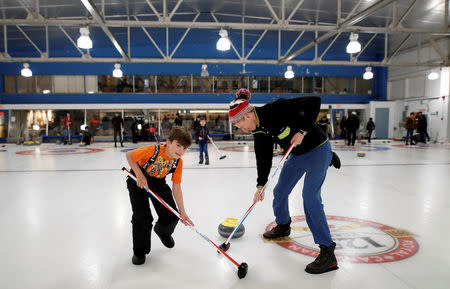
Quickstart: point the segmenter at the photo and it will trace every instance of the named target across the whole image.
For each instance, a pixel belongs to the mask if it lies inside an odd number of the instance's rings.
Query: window
[[[324,80],[324,93],[329,94],[347,94],[348,92],[349,78],[329,77],[325,77]]]
[[[158,92],[161,93],[190,93],[191,91],[191,77],[190,75],[188,76],[158,76],[157,78],[157,82]]]
[[[84,93],[85,91],[84,80],[84,76],[82,75],[55,75],[54,77],[55,93],[67,94],[70,93]]]

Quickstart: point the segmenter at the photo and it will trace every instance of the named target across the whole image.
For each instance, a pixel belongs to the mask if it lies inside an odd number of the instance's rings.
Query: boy
[[[206,123],[205,119],[200,119],[200,124],[197,129],[195,134],[199,141],[199,147],[200,155],[199,164],[203,164],[203,152],[205,155],[205,165],[209,165],[209,161],[208,148],[207,144],[208,144],[209,129],[206,125]]]
[[[186,214],[183,201],[183,196],[181,188],[181,180],[183,163],[181,157],[191,145],[192,141],[190,134],[181,128],[175,128],[171,130],[168,140],[165,145],[151,145],[130,151],[126,153],[127,160],[132,170],[131,172],[136,176],[137,182],[130,178],[127,178],[127,184],[133,213],[132,218],[133,252],[132,263],[135,265],[140,265],[145,263],[146,255],[151,251],[151,240],[150,236],[152,227],[153,219],[148,200],[149,194],[143,187],[148,188],[165,201],[170,206],[179,212],[184,224],[188,222],[193,225],[193,223]],[[172,248],[175,244],[172,235],[179,219],[160,203],[151,196],[151,200],[158,216],[158,220],[155,225],[154,230],[165,247]],[[172,191],[166,183],[165,177],[172,172]]]
[[[93,143],[93,137],[89,132],[89,127],[87,126],[85,126],[85,130],[82,133],[82,137],[80,146],[85,146],[89,145]]]
[[[273,239],[290,235],[290,228],[291,220],[289,210],[289,195],[299,180],[305,175],[303,190],[303,202],[306,220],[314,238],[315,243],[320,245],[320,253],[316,260],[306,266],[305,271],[312,274],[318,274],[337,269],[337,262],[334,251],[336,245],[332,239],[324,211],[321,198],[321,187],[325,179],[328,166],[340,167],[340,161],[336,154],[331,151],[331,147],[326,134],[317,125],[315,121],[320,110],[321,97],[307,97],[288,99],[279,99],[260,107],[255,107],[248,102],[250,98],[250,91],[242,87],[236,94],[236,98],[230,105],[229,115],[231,123],[245,132],[253,133],[258,176],[257,181],[257,190],[254,196],[254,202],[261,201],[265,198],[260,192],[267,181],[272,164],[272,153],[273,143],[276,142],[286,151],[292,142],[295,146],[281,171],[278,182],[273,191],[274,197],[273,204],[276,226],[271,230],[262,235],[267,239]]]

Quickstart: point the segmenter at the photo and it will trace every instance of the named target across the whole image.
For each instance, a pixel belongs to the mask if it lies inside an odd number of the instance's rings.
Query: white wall
[[[395,101],[395,108],[393,137],[400,137],[406,134],[403,126],[404,122],[404,117],[411,112],[416,112],[421,111],[427,115],[428,123],[428,132],[432,140],[438,142],[450,142],[450,136],[449,103],[448,98],[450,92],[449,85],[450,78],[449,67],[438,68],[422,67],[403,67],[393,66],[388,68],[388,100]],[[405,52],[394,58],[396,62],[422,62],[441,59],[439,55],[432,46],[428,45]],[[445,56],[449,54],[449,40],[444,39],[437,42]],[[440,76],[438,80],[429,80],[427,77],[431,71],[439,72]]]

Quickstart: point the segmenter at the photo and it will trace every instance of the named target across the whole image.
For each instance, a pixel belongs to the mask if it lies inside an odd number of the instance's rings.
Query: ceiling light
[[[372,69],[371,67],[366,67],[366,71],[363,75],[363,79],[368,80],[372,79],[373,78],[373,74]]]
[[[40,130],[40,126],[38,124],[34,124],[33,126],[33,130],[35,131],[39,131]]]
[[[428,80],[437,80],[439,77],[439,73],[438,73],[434,71],[432,73],[431,71],[428,75]]]
[[[123,76],[123,73],[121,69],[120,70],[121,66],[120,64],[115,64],[114,67],[113,74],[112,72],[113,77],[120,78]]]
[[[43,91],[44,94],[49,94],[50,92],[50,90],[46,89],[44,90]]]
[[[354,33],[351,33],[349,38],[350,40],[350,41],[346,48],[346,52],[350,54],[357,53],[361,51],[361,44],[357,41],[358,37],[358,34]]]
[[[81,27],[80,30],[80,36],[77,41],[77,46],[80,48],[87,49],[91,49],[93,46],[92,40],[90,39],[89,34],[89,29],[86,27]]]
[[[292,79],[294,76],[294,72],[292,70],[292,66],[287,66],[287,69],[284,75],[286,79]]]
[[[201,68],[201,77],[207,77],[209,76],[209,72],[207,70],[207,65],[205,64],[203,64]]]
[[[228,38],[228,34],[226,30],[222,29],[221,29],[219,33],[219,35],[222,37],[217,41],[216,45],[216,49],[220,51],[226,51],[230,50],[230,41]]]
[[[21,75],[24,77],[30,77],[32,76],[32,72],[29,68],[29,64],[28,63],[24,63],[23,66],[24,67],[21,71]]]

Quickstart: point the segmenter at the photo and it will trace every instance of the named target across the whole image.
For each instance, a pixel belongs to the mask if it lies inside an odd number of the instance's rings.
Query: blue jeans
[[[414,129],[412,128],[408,128],[407,130],[406,143],[408,143],[408,139],[409,137],[411,144],[413,140]]]
[[[289,195],[299,180],[305,175],[304,185],[302,194],[304,210],[308,226],[312,232],[315,243],[322,245],[329,246],[333,243],[323,207],[321,196],[321,187],[325,179],[327,170],[332,158],[331,146],[328,140],[324,144],[307,153],[300,155],[295,155],[291,154],[282,168],[278,182],[274,189],[274,193],[273,208],[277,224],[285,224],[289,223],[290,219],[288,200]]]
[[[64,142],[67,142],[67,140],[70,144],[72,141],[71,142],[72,129],[70,128],[65,128],[65,135]]]
[[[200,140],[199,143],[199,147],[200,157],[202,157],[203,153],[205,153],[205,157],[208,156],[208,147],[207,143],[208,144],[207,140]]]

